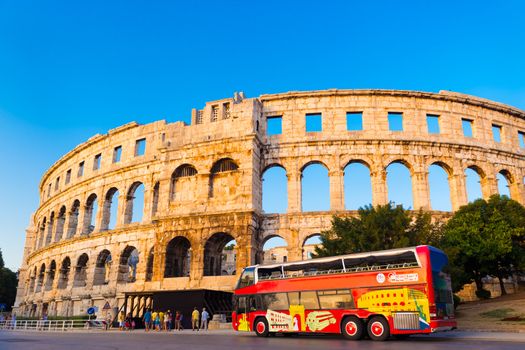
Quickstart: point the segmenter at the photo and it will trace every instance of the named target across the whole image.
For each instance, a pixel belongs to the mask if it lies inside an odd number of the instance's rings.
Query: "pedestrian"
[[[164,330],[164,326],[165,314],[163,311],[159,311],[159,329],[160,331]]]
[[[197,309],[197,307],[194,307],[194,309],[192,313],[192,331],[196,331],[195,330],[199,331],[199,312]]]
[[[179,311],[177,310],[175,314],[175,330],[180,330],[181,319],[181,315]]]
[[[131,313],[126,314],[125,325],[126,330],[131,331],[132,329],[132,317]]]
[[[154,326],[155,331],[160,331],[160,321],[159,312],[155,311],[152,314],[153,324],[153,328]]]
[[[170,310],[169,310],[165,313],[164,318],[164,327],[166,331],[171,331],[171,323],[172,315]]]
[[[106,316],[105,327],[106,332],[108,329],[109,331],[110,325],[111,327],[112,319],[111,314],[109,311]]]
[[[183,321],[184,317],[182,311],[180,314],[180,318],[179,331],[182,331],[184,329],[183,325]]]
[[[118,318],[119,326],[119,330],[124,330],[125,322],[125,316],[124,311],[121,311],[119,314]]]
[[[201,316],[201,329],[206,330],[207,332],[208,328],[208,321],[210,317],[209,313],[206,310],[206,308],[203,308]]]
[[[143,317],[143,320],[146,333],[147,331],[148,333],[151,327],[152,315],[152,314],[148,307]]]

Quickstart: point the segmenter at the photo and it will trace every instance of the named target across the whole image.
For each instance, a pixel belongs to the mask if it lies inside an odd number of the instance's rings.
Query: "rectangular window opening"
[[[55,186],[55,190],[56,192],[59,188],[60,181],[60,177],[58,177],[56,179]]]
[[[229,119],[231,115],[230,110],[230,103],[224,103],[223,106],[223,119]]]
[[[346,113],[347,127],[347,131],[359,131],[363,130],[362,117],[362,112],[348,112]]]
[[[271,117],[267,117],[267,135],[269,136],[274,135],[278,135],[282,134],[282,116],[269,116]]]
[[[84,173],[84,164],[85,162],[83,161],[79,163],[78,174],[77,172],[77,177],[82,177]]]
[[[463,117],[462,122],[463,135],[466,137],[472,138],[473,136],[473,129],[472,127],[473,121],[469,119],[464,119]]]
[[[135,156],[142,156],[145,154],[146,144],[146,139],[144,138],[136,141],[135,148]]]
[[[70,183],[71,177],[71,169],[67,170],[65,179],[65,183],[66,185]]]
[[[314,113],[312,114],[306,114],[306,132],[321,132],[322,130],[322,114],[320,113]]]
[[[96,170],[100,169],[101,163],[101,154],[98,154],[94,157],[93,170]]]
[[[438,134],[440,133],[439,116],[437,115],[427,114],[427,123],[428,133],[431,134]]]
[[[523,132],[519,131],[518,134],[519,144],[521,148],[525,148],[525,132]]]
[[[492,128],[493,138],[495,142],[500,143],[501,141],[501,133],[502,127],[498,125],[494,124],[493,123]]]
[[[122,146],[118,146],[114,148],[113,157],[113,163],[117,163],[120,162],[121,158],[122,148]]]
[[[211,111],[211,119],[210,117],[211,122],[216,122],[218,118],[219,108],[217,105],[213,105]]]
[[[397,112],[389,112],[388,115],[389,130],[392,131],[403,131],[403,113]]]

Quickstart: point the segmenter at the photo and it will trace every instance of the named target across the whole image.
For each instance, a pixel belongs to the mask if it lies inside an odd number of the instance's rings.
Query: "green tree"
[[[16,295],[17,279],[16,274],[9,269],[4,267],[4,262],[1,249],[0,250],[0,304],[5,304],[7,307],[7,311],[9,311],[14,303]]]
[[[432,223],[431,215],[422,211],[418,211],[415,215],[401,206],[395,206],[391,203],[374,207],[370,205],[358,209],[358,217],[332,217],[332,228],[321,233],[321,246],[316,247],[316,256],[320,257],[338,255],[359,252],[397,248],[429,243],[433,240],[438,240],[440,236],[441,223]]]
[[[525,208],[515,201],[505,196],[494,195],[487,201],[479,199],[460,208],[446,224],[443,231],[443,236],[439,245],[449,256],[453,284],[453,288],[456,292],[465,284],[474,281],[478,292],[482,290],[482,277],[488,274],[499,277],[502,293],[506,294],[502,279],[517,270],[523,270],[525,262]]]

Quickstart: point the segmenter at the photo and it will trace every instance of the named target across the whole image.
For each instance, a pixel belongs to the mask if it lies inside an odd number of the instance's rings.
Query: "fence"
[[[15,320],[17,321],[9,320],[0,321],[0,330],[18,330],[41,331],[64,331],[79,330],[100,329],[104,328],[105,323],[104,321],[90,320]]]

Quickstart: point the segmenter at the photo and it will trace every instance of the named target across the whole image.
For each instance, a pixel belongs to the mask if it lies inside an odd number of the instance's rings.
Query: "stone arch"
[[[84,221],[83,225],[82,234],[87,235],[91,234],[95,229],[97,212],[98,210],[98,205],[97,196],[94,192],[87,198],[86,202],[84,216]]]
[[[347,163],[343,169],[344,175],[344,201],[346,210],[356,210],[372,203],[372,190],[371,171],[371,167],[369,163],[361,159],[352,159]]]
[[[52,243],[53,232],[55,216],[55,212],[53,211],[50,213],[49,220],[47,227],[47,231],[46,240],[45,244],[46,246]]]
[[[215,198],[228,199],[235,195],[238,186],[241,179],[238,173],[239,166],[232,158],[222,158],[213,164],[210,172],[209,185],[209,198]]]
[[[47,218],[45,217],[44,217],[40,226],[39,227],[39,235],[38,244],[38,248],[42,248],[44,246],[45,240],[45,231],[47,222]]]
[[[111,230],[115,228],[117,220],[118,207],[119,193],[118,189],[115,187],[111,187],[106,193],[102,210],[102,215],[101,230]]]
[[[413,195],[413,187],[412,183],[413,167],[405,160],[401,159],[397,159],[390,162],[385,168],[388,192],[388,200],[396,205],[402,205],[406,209],[414,208]],[[409,187],[410,191],[406,191]]]
[[[497,180],[498,194],[507,196],[512,199],[511,187],[514,182],[513,179],[514,181],[512,174],[507,169],[503,169],[498,172],[496,176]]]
[[[69,213],[69,221],[67,231],[67,238],[71,238],[75,236],[78,226],[78,220],[79,214],[80,202],[77,198],[73,203],[71,209]]]
[[[127,194],[126,199],[126,204],[124,220],[124,224],[129,224],[135,222],[142,222],[143,213],[144,209],[144,196],[145,188],[143,183],[139,181],[135,181],[130,187]]]
[[[189,276],[191,265],[191,243],[186,237],[178,236],[169,241],[166,247],[166,254],[164,274],[164,278],[177,277],[185,277]]]
[[[171,176],[170,191],[170,201],[187,201],[192,199],[197,191],[198,187],[197,178],[198,171],[193,165],[189,164],[182,164],[175,169]]]
[[[464,172],[465,176],[465,182],[467,197],[468,202],[472,202],[477,199],[481,199],[484,197],[483,194],[482,182],[485,178],[485,173],[479,166],[475,165],[471,165],[466,168]]]
[[[154,258],[154,247],[151,247],[147,258],[146,273],[145,280],[146,282],[151,281],[153,276]]]
[[[89,257],[85,252],[78,257],[76,265],[75,268],[75,272],[73,284],[73,287],[85,287],[87,283],[87,271],[89,259]]]
[[[93,285],[101,285],[108,284],[110,279],[110,275],[112,262],[112,257],[110,251],[104,248],[98,255],[95,266],[94,274]]]
[[[268,236],[263,239],[260,246],[260,250],[262,257],[260,262],[264,264],[268,264],[284,262],[288,261],[288,254],[289,245],[286,239],[280,235],[277,234],[273,234]]]
[[[314,160],[307,163],[301,168],[301,210],[306,212],[311,211],[325,211],[330,209],[330,188],[329,169],[327,165],[321,161]]]
[[[286,168],[280,164],[275,163],[266,167],[263,171],[261,176],[262,184],[262,208],[265,213],[286,213],[288,202],[288,181]]]
[[[137,266],[139,262],[139,251],[133,246],[128,245],[122,252],[120,256],[119,263],[118,275],[117,280],[118,283],[124,283],[135,282],[136,278]]]
[[[32,271],[31,269],[30,278],[30,288],[29,292],[31,293],[35,292],[35,287],[37,279],[37,268],[35,265]]]
[[[59,242],[63,237],[64,228],[66,213],[66,206],[64,205],[60,208],[56,221],[55,237],[54,242]]]
[[[60,289],[66,289],[68,285],[70,272],[71,268],[71,261],[69,257],[65,257],[62,262],[60,270],[58,283],[57,288]]]
[[[302,259],[304,260],[311,259],[314,257],[311,255],[315,253],[315,247],[321,245],[322,245],[320,238],[321,237],[321,233],[312,233],[305,237],[305,238],[302,243]]]
[[[41,291],[44,284],[44,279],[45,275],[46,267],[45,263],[42,263],[39,270],[38,271],[37,281],[36,292],[37,293]]]
[[[430,164],[428,168],[428,179],[431,210],[448,211],[452,211],[451,185],[450,180],[453,175],[453,169],[447,164],[441,161],[435,161]]]
[[[161,182],[157,181],[154,186],[153,189],[153,193],[151,215],[153,218],[157,213],[158,209],[158,205],[160,193],[160,183]]]
[[[204,276],[218,276],[222,275],[223,251],[227,244],[236,239],[228,233],[223,232],[219,232],[212,235],[206,242],[204,248]]]
[[[47,271],[47,276],[45,286],[45,290],[48,291],[52,289],[56,273],[56,261],[54,260],[52,260]]]

